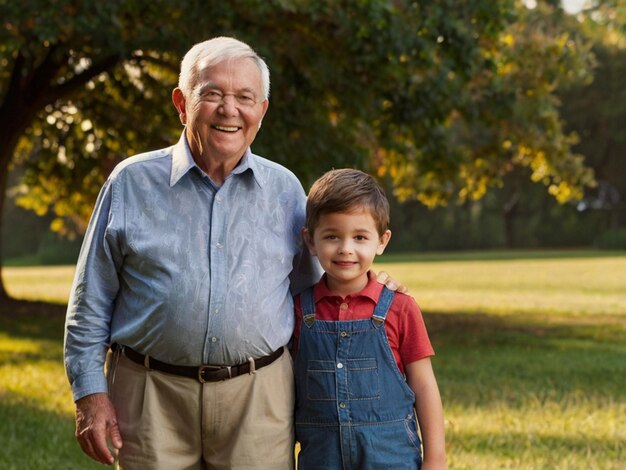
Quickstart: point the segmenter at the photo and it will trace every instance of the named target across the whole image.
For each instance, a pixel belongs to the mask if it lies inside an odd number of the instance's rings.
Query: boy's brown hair
[[[308,196],[306,210],[306,228],[312,235],[321,215],[331,213],[341,213],[352,212],[360,208],[369,210],[375,222],[378,232],[381,237],[388,228],[389,222],[389,204],[384,191],[374,178],[364,172],[353,169],[338,169],[329,171],[313,183]]]

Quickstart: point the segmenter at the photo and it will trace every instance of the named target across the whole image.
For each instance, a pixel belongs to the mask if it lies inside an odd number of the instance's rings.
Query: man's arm
[[[66,370],[73,392],[76,408],[76,437],[83,451],[98,462],[112,464],[114,459],[106,444],[109,437],[114,448],[120,448],[122,443],[113,406],[107,394],[107,387],[104,371],[104,362],[110,339],[110,322],[113,306],[119,287],[117,270],[121,263],[121,257],[115,246],[105,239],[111,218],[112,188],[108,181],[101,191],[89,225],[77,264],[75,277],[68,305],[65,328],[64,351]]]
[[[113,213],[113,190],[111,182],[107,181],[98,198],[86,233],[76,267],[76,272],[69,298],[65,324],[64,347],[64,357],[67,375],[71,385],[75,401],[87,395],[108,391],[103,368],[110,341],[111,331],[110,327],[113,308],[120,287],[118,274],[123,262],[123,257],[111,235],[111,225],[121,218]]]

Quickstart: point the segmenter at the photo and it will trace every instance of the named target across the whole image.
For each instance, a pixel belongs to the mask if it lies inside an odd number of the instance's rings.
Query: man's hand
[[[116,415],[113,405],[106,393],[96,393],[82,398],[76,401],[76,431],[75,435],[83,451],[93,459],[101,463],[110,465],[114,463],[115,459],[107,445],[107,437],[115,449],[120,449],[122,445],[122,439],[117,422]]]
[[[402,293],[408,293],[408,288],[403,285],[399,285],[395,280],[390,277],[388,273],[381,271],[377,276],[376,280],[380,283],[385,285],[388,289]]]

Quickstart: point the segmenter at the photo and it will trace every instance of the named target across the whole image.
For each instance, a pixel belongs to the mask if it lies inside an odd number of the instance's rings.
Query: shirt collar
[[[242,158],[237,166],[233,170],[227,178],[233,175],[242,174],[249,170],[250,170],[257,184],[261,187],[263,186],[263,180],[261,176],[261,173],[258,168],[258,163],[256,155],[252,153],[250,148],[247,148]]]
[[[172,187],[188,172],[194,167],[198,167],[193,159],[184,131],[183,132],[178,142],[174,145],[172,153],[172,165],[170,179],[170,187]]]
[[[176,185],[179,180],[195,166],[199,171],[203,171],[197,165],[193,158],[190,148],[184,130],[179,140],[174,146],[172,153],[172,166],[170,178],[170,187]],[[259,186],[263,187],[263,181],[261,173],[258,169],[258,163],[255,155],[252,153],[249,147],[245,152],[239,163],[228,176],[242,174],[247,170],[251,170],[255,180]]]
[[[383,288],[381,283],[377,282],[375,274],[370,270],[368,273],[368,282],[364,289],[349,296],[353,298],[360,297],[366,297],[377,303]],[[330,291],[326,282],[327,275],[325,272],[321,280],[314,287],[314,298],[318,301],[326,297],[340,297],[337,295]]]

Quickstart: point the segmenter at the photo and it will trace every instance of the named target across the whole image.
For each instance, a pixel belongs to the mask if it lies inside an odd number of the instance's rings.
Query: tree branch
[[[58,57],[56,56],[59,49],[59,44],[54,44],[46,48],[46,53],[40,64],[36,66],[33,64],[31,72],[25,79],[23,86],[20,87],[20,92],[25,102],[32,103],[37,103],[40,95],[45,93],[49,86],[50,81],[55,77],[61,67],[66,63],[68,56],[67,52],[62,54]]]
[[[21,77],[25,62],[25,58],[19,50],[13,64],[13,68],[7,88],[0,105],[0,119],[6,115],[4,110],[9,110],[14,104],[18,102],[20,95],[19,88],[20,90],[20,77]]]
[[[173,63],[162,59],[158,57],[156,57],[146,54],[138,55],[140,54],[133,54],[131,59],[140,62],[144,62],[153,64],[167,69],[177,74],[179,73],[179,63]]]
[[[49,88],[47,93],[42,95],[41,100],[43,105],[50,103],[70,94],[87,83],[92,79],[105,72],[115,67],[123,58],[122,54],[111,54],[91,66],[81,73],[74,76],[61,84]]]

